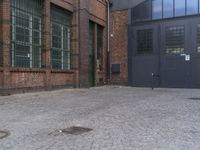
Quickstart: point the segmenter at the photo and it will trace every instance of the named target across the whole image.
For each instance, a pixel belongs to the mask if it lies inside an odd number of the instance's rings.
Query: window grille
[[[185,49],[184,50],[185,36],[185,31],[184,26],[178,26],[174,27],[170,27],[166,28],[166,53],[173,54],[178,54],[183,53]]]
[[[71,67],[71,55],[70,57],[71,51],[71,13],[67,11],[62,9],[55,6],[52,6],[51,9],[51,21],[52,25],[51,26],[52,41],[51,48],[52,46],[51,58],[52,68],[56,69],[60,69],[69,70]]]
[[[40,68],[41,66],[41,35],[41,30],[42,22],[41,24],[42,12],[42,0],[11,0],[11,14],[10,18],[11,22],[11,53],[11,63],[13,67],[34,68]]]
[[[151,53],[153,50],[153,30],[151,29],[145,29],[143,30],[138,30],[137,33],[137,53],[140,54]]]

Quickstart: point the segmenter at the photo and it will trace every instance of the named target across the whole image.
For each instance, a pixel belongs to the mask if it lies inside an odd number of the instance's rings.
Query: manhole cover
[[[5,131],[0,131],[0,139],[7,138],[5,137],[9,136],[9,132]]]
[[[192,98],[188,98],[191,100],[200,100],[200,97],[194,97]]]
[[[92,129],[83,127],[78,127],[74,126],[72,127],[60,130],[59,131],[59,132],[67,134],[78,135],[88,132],[92,131]]]

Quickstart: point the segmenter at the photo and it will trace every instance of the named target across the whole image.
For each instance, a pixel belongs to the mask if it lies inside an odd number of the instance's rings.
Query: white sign
[[[185,55],[185,61],[190,61],[190,55]]]

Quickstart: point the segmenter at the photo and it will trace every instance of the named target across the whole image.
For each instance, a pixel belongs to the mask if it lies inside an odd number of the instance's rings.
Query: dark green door
[[[88,51],[89,55],[89,70],[88,74],[89,73],[88,77],[89,79],[88,78],[89,82],[89,86],[95,86],[95,57],[94,53],[95,45],[95,24],[92,22],[90,22],[89,25],[89,53]]]

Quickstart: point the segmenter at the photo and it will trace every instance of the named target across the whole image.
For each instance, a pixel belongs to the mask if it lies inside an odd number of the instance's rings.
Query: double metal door
[[[133,86],[150,86],[154,84],[161,87],[191,88],[200,88],[200,17],[187,17],[185,18],[173,19],[165,20],[154,22],[149,23],[149,24],[133,26],[129,28],[129,84]],[[152,52],[145,54],[137,54],[138,50],[138,41],[137,32],[141,30],[145,30],[148,29],[152,29],[152,39]],[[158,75],[154,78],[152,83],[152,73]]]

